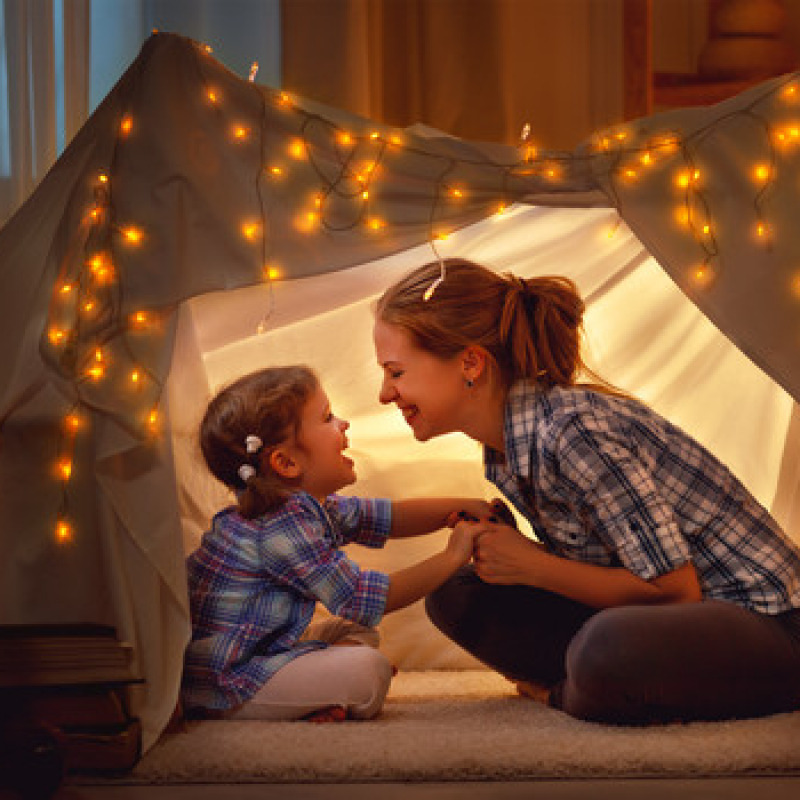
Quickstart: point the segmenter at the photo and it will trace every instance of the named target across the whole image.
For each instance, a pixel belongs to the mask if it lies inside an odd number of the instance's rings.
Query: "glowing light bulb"
[[[83,304],[81,308],[83,313],[88,315],[92,313],[95,309],[96,303],[92,300],[86,300]]]
[[[796,84],[789,84],[788,86],[784,87],[781,93],[781,97],[785,100],[792,100],[797,99],[798,95],[798,88]]]
[[[278,101],[280,105],[287,106],[292,106],[292,100],[289,94],[284,92],[280,94]]]
[[[129,136],[133,126],[133,121],[131,116],[126,114],[122,119],[120,125],[120,132],[123,137]]]
[[[690,185],[691,181],[691,177],[689,171],[683,171],[678,174],[675,178],[675,184],[680,188],[686,188]]]
[[[269,173],[275,178],[279,178],[284,175],[284,171],[282,167],[275,165],[269,168]]]
[[[769,238],[771,232],[771,228],[766,222],[762,221],[757,221],[755,228],[755,234],[757,238],[761,240],[765,240]]]
[[[380,137],[380,133],[376,131],[372,131],[370,134],[370,139],[374,141],[379,139]]]
[[[141,372],[137,369],[133,369],[130,374],[130,380],[132,384],[137,385],[140,383],[141,377]]]
[[[58,462],[57,467],[57,471],[62,481],[68,481],[71,475],[72,469],[72,464],[71,460],[67,458],[63,458]]]
[[[463,191],[459,188],[453,187],[449,192],[450,196],[456,199],[461,199],[465,196]]]
[[[277,266],[273,265],[267,265],[264,269],[264,275],[267,280],[275,280],[279,279],[281,275],[281,271]]]
[[[260,223],[254,222],[244,222],[241,227],[241,231],[243,236],[250,241],[254,241],[258,239],[260,235],[261,229]]]
[[[363,200],[368,200],[370,195],[368,190],[364,189],[361,193],[361,196]]]
[[[368,228],[374,232],[378,232],[385,227],[385,223],[382,219],[375,217],[370,217],[367,221]]]
[[[143,232],[139,229],[133,226],[128,226],[121,231],[126,243],[134,246],[140,244],[143,238]]]
[[[350,146],[353,142],[353,138],[350,133],[343,131],[339,133],[338,138],[339,143],[343,146]]]
[[[55,345],[63,344],[66,338],[66,334],[64,330],[55,327],[51,327],[48,331],[48,338],[51,343]]]
[[[752,171],[753,179],[758,183],[765,183],[770,177],[771,170],[769,164],[756,164]]]
[[[306,158],[306,149],[304,143],[301,139],[294,139],[289,142],[288,149],[289,155],[296,160],[301,160]]]
[[[701,289],[707,288],[713,280],[714,276],[714,271],[708,264],[704,263],[694,268],[691,272],[689,276],[690,283],[696,288]]]
[[[149,323],[149,318],[148,314],[144,311],[138,311],[130,316],[130,320],[131,324],[135,327],[140,328],[146,327]]]
[[[83,426],[83,418],[76,412],[72,412],[66,416],[64,420],[64,427],[71,433],[77,433]]]
[[[65,283],[60,286],[59,291],[63,294],[68,294],[72,292],[74,288],[74,285],[70,283]]]
[[[232,127],[231,131],[233,138],[237,141],[241,142],[247,139],[249,135],[249,129],[242,125],[237,124]]]
[[[72,538],[72,529],[69,523],[63,519],[59,519],[56,524],[56,528],[55,532],[56,538],[59,543],[64,543],[69,542]]]
[[[103,184],[107,184],[109,180],[108,176],[106,174],[102,173],[98,176],[98,178],[99,182]]]
[[[150,428],[152,432],[156,432],[158,428],[160,420],[159,415],[157,409],[152,409],[149,413],[147,417],[147,424]]]
[[[649,151],[643,153],[640,157],[640,162],[645,166],[649,166],[653,161],[653,157]]]
[[[212,89],[208,89],[206,93],[207,99],[213,104],[217,104],[219,97],[216,91]]]

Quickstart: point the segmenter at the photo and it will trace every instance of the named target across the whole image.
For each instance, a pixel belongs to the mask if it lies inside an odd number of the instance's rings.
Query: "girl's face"
[[[333,415],[328,397],[321,387],[317,388],[304,407],[297,443],[292,448],[292,456],[300,469],[299,480],[300,487],[314,497],[320,500],[354,482],[356,478],[353,460],[343,454],[349,443],[345,433],[350,423]]]
[[[416,439],[422,441],[447,433],[464,430],[460,420],[464,400],[465,378],[462,359],[457,357],[446,361],[418,347],[408,332],[402,328],[377,319],[374,328],[374,340],[378,364],[383,370],[383,380],[379,396],[381,403],[395,403],[413,432]]]

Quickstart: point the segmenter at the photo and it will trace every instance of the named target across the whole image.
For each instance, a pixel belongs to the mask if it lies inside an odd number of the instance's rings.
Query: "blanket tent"
[[[172,34],[156,33],[19,212],[0,230],[0,504],[0,623],[96,622],[110,624],[135,647],[136,667],[146,680],[142,706],[145,750],[157,740],[174,706],[189,629],[184,564],[214,510],[229,500],[201,464],[195,429],[210,393],[235,376],[267,364],[305,362],[318,369],[338,413],[351,421],[350,437],[360,476],[354,492],[395,497],[442,493],[494,495],[482,476],[479,448],[461,436],[447,436],[425,446],[415,442],[397,413],[376,402],[380,376],[371,345],[371,302],[389,283],[420,263],[455,254],[522,275],[562,273],[574,278],[587,299],[587,360],[606,378],[641,397],[695,435],[727,463],[796,538],[800,535],[800,444],[796,405],[800,390],[800,76],[779,77],[718,105],[654,115],[599,133],[572,153],[540,153],[527,141],[520,148],[464,141],[421,126],[397,130],[240,79],[198,43]],[[402,669],[473,667],[468,656],[435,632],[417,603],[382,622],[383,648]],[[395,570],[442,546],[444,533],[352,555],[367,567]]]

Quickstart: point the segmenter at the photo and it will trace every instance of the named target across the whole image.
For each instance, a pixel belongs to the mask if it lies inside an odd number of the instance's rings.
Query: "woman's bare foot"
[[[546,705],[549,703],[550,695],[550,688],[534,682],[524,681],[516,681],[516,689],[521,696],[526,697]]]
[[[309,714],[302,718],[303,720],[316,723],[343,722],[347,716],[346,709],[341,706],[331,706],[325,708],[319,709]]]

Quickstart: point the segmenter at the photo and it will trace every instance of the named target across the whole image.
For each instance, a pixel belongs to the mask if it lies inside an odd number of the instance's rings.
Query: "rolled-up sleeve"
[[[575,417],[564,427],[557,446],[558,470],[571,496],[571,501],[606,547],[617,555],[621,563],[634,574],[647,581],[676,569],[691,560],[689,544],[680,531],[671,508],[661,496],[653,476],[652,465],[646,456],[632,451],[624,432],[616,432],[593,424],[591,419]]]
[[[384,546],[391,530],[392,512],[391,500],[380,498],[363,498],[334,495],[326,500],[326,510],[335,520],[335,528],[341,537],[340,544],[355,543],[369,547],[379,548]]]

